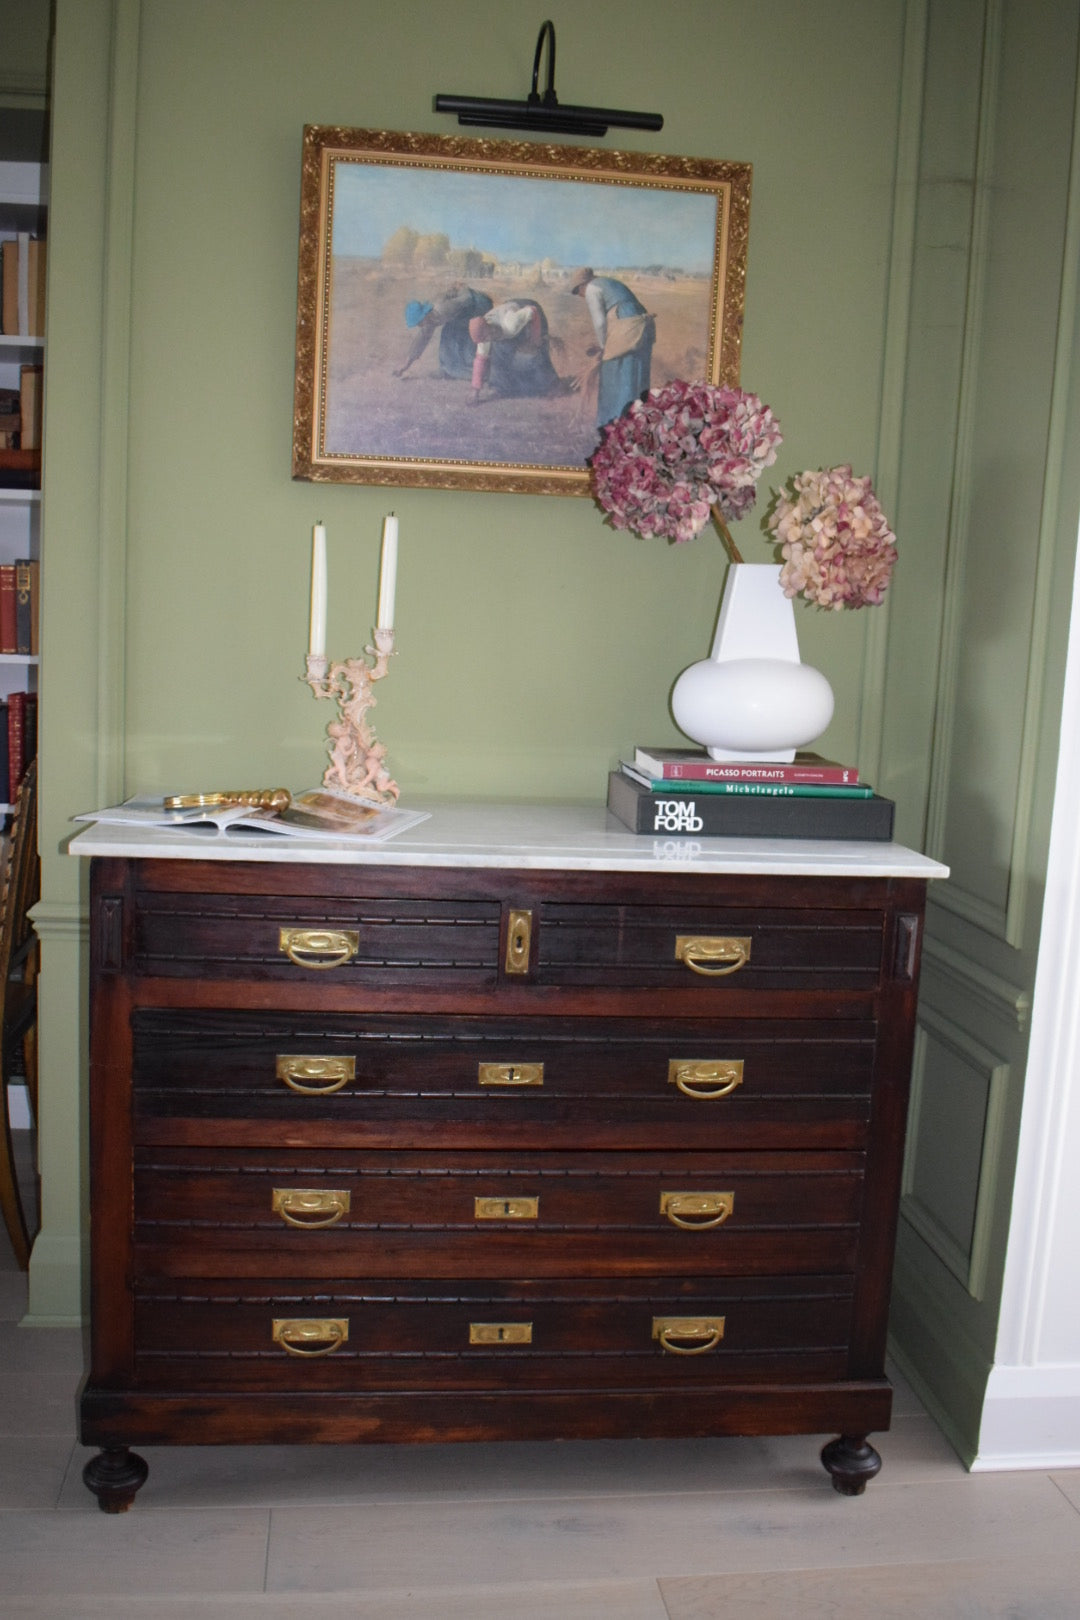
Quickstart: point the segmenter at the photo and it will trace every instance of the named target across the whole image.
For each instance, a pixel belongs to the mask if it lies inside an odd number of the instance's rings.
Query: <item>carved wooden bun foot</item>
[[[125,1447],[105,1448],[85,1465],[82,1476],[85,1484],[97,1496],[100,1509],[108,1513],[120,1513],[129,1509],[139,1488],[144,1484],[148,1474],[148,1465],[142,1457]]]
[[[881,1457],[864,1437],[842,1436],[823,1447],[820,1460],[831,1476],[834,1488],[840,1493],[849,1496],[862,1495],[868,1481],[876,1476],[882,1465]]]

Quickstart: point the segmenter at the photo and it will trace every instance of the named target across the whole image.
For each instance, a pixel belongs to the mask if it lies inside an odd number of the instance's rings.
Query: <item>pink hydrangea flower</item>
[[[807,471],[789,480],[786,493],[781,493],[766,526],[780,545],[784,561],[779,578],[786,597],[801,595],[816,605],[836,611],[881,603],[897,558],[895,539],[868,477],[855,477],[849,464],[819,471]]]
[[[661,537],[679,543],[693,539],[705,527],[715,506],[726,521],[738,520],[753,507],[761,472],[774,461],[783,436],[772,412],[757,396],[739,389],[676,380],[652,390],[604,428],[602,441],[590,461],[594,495],[615,528],[631,530],[646,538]]]

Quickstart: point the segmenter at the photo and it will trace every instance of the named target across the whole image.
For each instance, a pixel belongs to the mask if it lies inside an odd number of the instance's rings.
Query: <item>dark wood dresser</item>
[[[883,1363],[926,883],[945,869],[899,846],[659,844],[608,827],[601,812],[537,811],[528,837],[510,812],[492,806],[428,821],[392,843],[362,851],[255,845],[93,826],[72,847],[93,859],[91,932],[92,1364],[80,1400],[82,1441],[100,1448],[83,1475],[107,1512],[127,1508],[147,1473],[137,1443],[370,1442],[836,1432],[822,1459],[839,1491],[858,1494],[881,1464],[866,1435],[889,1426],[891,1394]]]

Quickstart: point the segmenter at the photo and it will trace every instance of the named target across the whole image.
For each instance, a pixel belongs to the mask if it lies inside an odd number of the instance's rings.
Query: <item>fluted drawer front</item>
[[[329,900],[325,897],[142,893],[134,910],[130,964],[135,972],[160,976],[272,978],[301,983],[412,985],[438,980],[439,985],[490,986],[497,979],[502,908],[497,901],[406,897]]]
[[[143,1148],[135,1167],[136,1268],[141,1275],[328,1276],[344,1270],[370,1275],[627,1275],[661,1270],[669,1275],[852,1271],[864,1173],[861,1155],[844,1153],[620,1154],[558,1155],[292,1152]]]
[[[764,991],[866,989],[876,984],[882,964],[883,918],[881,912],[822,908],[799,910],[747,907],[718,901],[707,904],[586,904],[551,901],[541,907],[536,931],[535,978],[545,985],[700,989],[711,985],[720,1000],[728,989]]]
[[[653,1277],[608,1282],[580,1280],[512,1284],[452,1279],[438,1284],[401,1278],[378,1282],[332,1280],[315,1292],[301,1281],[273,1286],[189,1280],[172,1288],[143,1286],[135,1292],[136,1382],[145,1387],[335,1390],[663,1387],[673,1380],[706,1385],[769,1378],[831,1379],[843,1375],[852,1298],[848,1280],[825,1277],[671,1281]]]
[[[543,1019],[280,1017],[259,1014],[143,1010],[134,1014],[134,1087],[136,1116],[143,1137],[154,1136],[154,1121],[245,1121],[247,1143],[273,1143],[284,1128],[332,1125],[356,1145],[424,1145],[436,1132],[449,1149],[501,1140],[506,1146],[602,1146],[604,1138],[629,1146],[860,1146],[868,1120],[875,1028],[863,1020],[686,1020],[681,1022]]]

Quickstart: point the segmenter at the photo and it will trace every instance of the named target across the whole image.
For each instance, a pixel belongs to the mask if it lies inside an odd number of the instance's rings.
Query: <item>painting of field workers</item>
[[[570,492],[584,489],[584,468],[605,426],[650,388],[675,378],[738,381],[721,375],[725,285],[730,258],[730,189],[711,180],[581,173],[562,167],[528,169],[387,158],[342,152],[324,170],[320,299],[323,334],[316,388],[315,455],[323,465],[346,464],[354,477],[367,466],[379,481],[422,482],[475,470],[477,487],[529,487],[529,474],[572,474]],[[498,473],[524,474],[524,483],[505,483]]]

